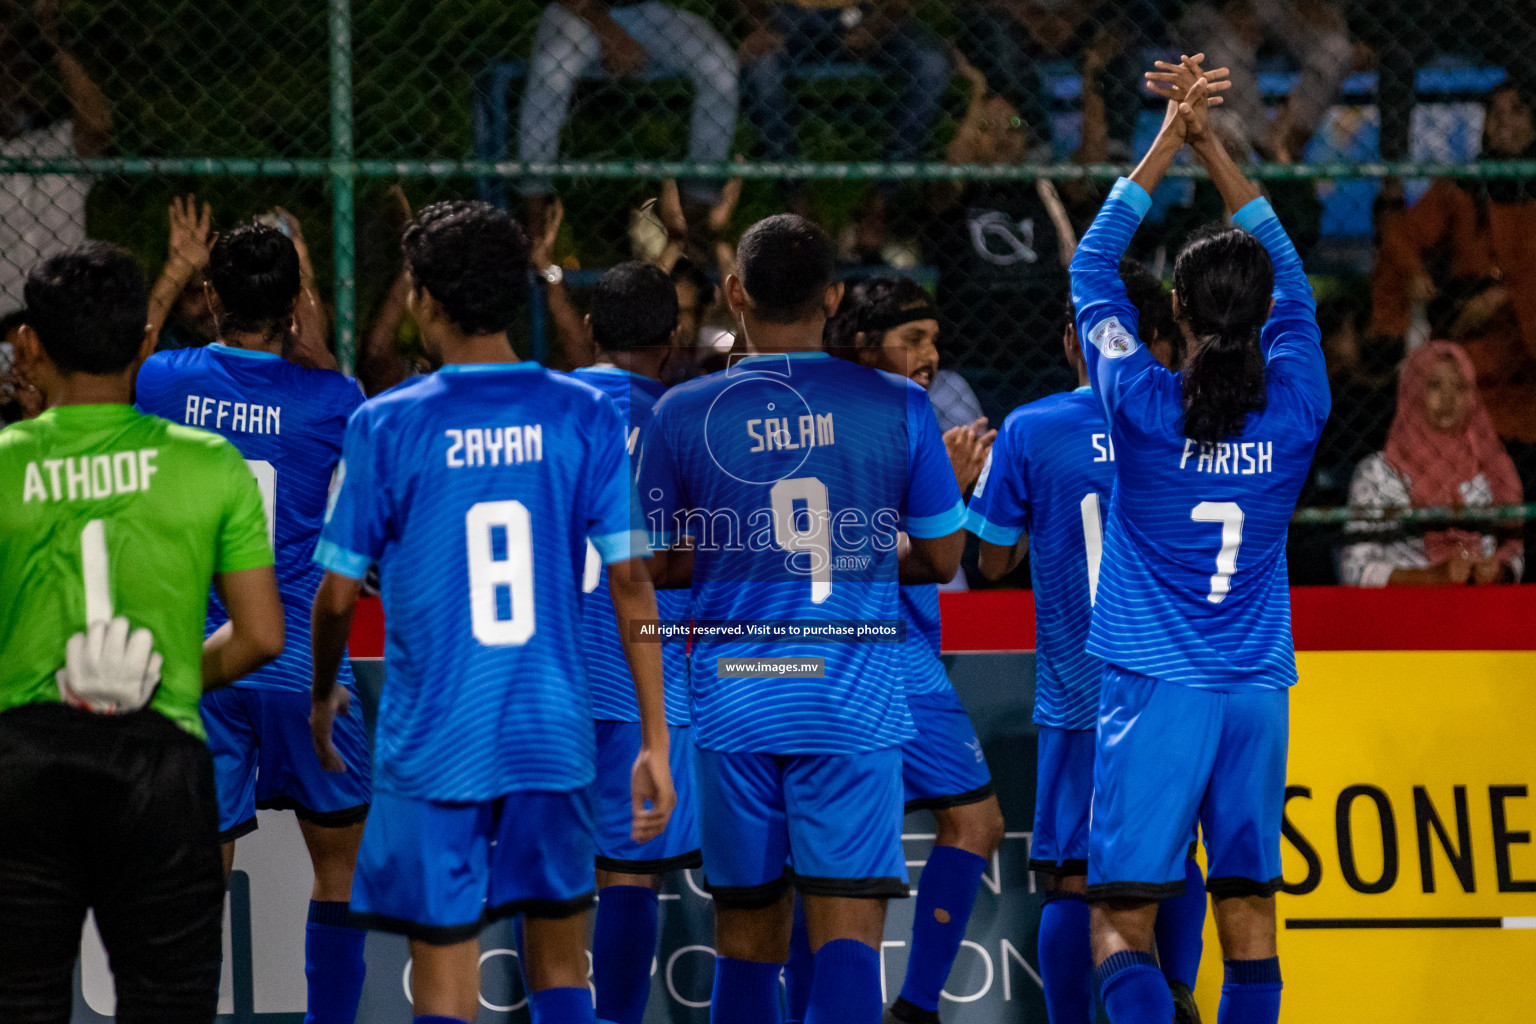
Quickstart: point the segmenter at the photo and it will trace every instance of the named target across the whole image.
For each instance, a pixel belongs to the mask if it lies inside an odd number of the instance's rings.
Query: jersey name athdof
[[[1098,323],[1090,332],[1089,338],[1104,358],[1118,359],[1131,354],[1141,346],[1134,336],[1125,328],[1116,317],[1110,317]]]
[[[1184,469],[1195,458],[1194,467],[1197,472],[1231,475],[1251,475],[1269,473],[1273,468],[1273,442],[1199,442],[1186,438],[1179,468]]]
[[[216,399],[212,397],[188,394],[184,413],[184,422],[188,425],[220,431],[280,435],[281,407]]]
[[[159,470],[154,464],[159,449],[148,448],[105,454],[28,462],[24,468],[23,503],[34,501],[71,501],[102,498],[148,490],[151,479]]]

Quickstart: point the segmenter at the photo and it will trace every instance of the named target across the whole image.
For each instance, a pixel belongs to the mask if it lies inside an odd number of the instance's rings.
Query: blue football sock
[[[1169,1024],[1174,1014],[1173,1000],[1166,981],[1153,955],[1145,952],[1128,950],[1111,955],[1094,971],[1094,981],[1111,1024]]]
[[[312,901],[310,903],[305,939],[305,970],[307,981],[307,1010],[304,1024],[354,1024],[366,972],[364,953],[366,931],[349,926],[349,901]]]
[[[413,1017],[413,1024],[472,1024],[458,1018],[436,1015],[418,1015]]]
[[[814,960],[811,952],[802,902],[797,898],[795,904],[795,912],[789,956],[783,970],[786,1009],[785,1024],[799,1024],[804,1021],[807,1005],[809,1001],[814,975]]]
[[[657,945],[658,921],[658,894],[648,887],[624,885],[602,888],[598,902],[592,947],[593,979],[597,995],[596,1018],[611,1024],[641,1024],[650,992],[650,971]]]
[[[532,1024],[592,1024],[594,1017],[592,994],[587,987],[554,987],[532,993],[529,1000]]]
[[[710,1015],[711,1024],[780,1024],[781,1012],[778,988],[782,965],[722,957],[717,957]]]
[[[932,850],[919,880],[911,947],[901,998],[923,1010],[935,1011],[965,934],[987,859],[965,850],[949,846],[936,846]]]
[[[1038,957],[1050,1024],[1091,1024],[1093,1017],[1092,995],[1093,961],[1090,937],[1090,910],[1084,899],[1076,894],[1058,895],[1046,902],[1042,911],[1038,935]]]
[[[879,1024],[883,1008],[879,953],[873,948],[853,939],[837,939],[825,944],[814,955],[814,977],[810,1000],[806,1010],[805,1024]]]
[[[1225,960],[1225,979],[1222,990],[1217,1024],[1277,1024],[1280,1010],[1282,983],[1278,956],[1260,960]]]
[[[1203,933],[1207,904],[1204,880],[1197,862],[1192,858],[1186,858],[1186,890],[1183,896],[1165,900],[1159,904],[1155,932],[1158,959],[1166,978],[1181,983],[1193,991],[1203,950]]]

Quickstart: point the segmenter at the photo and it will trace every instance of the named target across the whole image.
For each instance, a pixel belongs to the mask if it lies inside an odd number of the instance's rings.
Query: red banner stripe
[[[1293,634],[1299,650],[1536,650],[1536,587],[1494,587],[1361,589],[1341,587],[1302,587],[1292,589]],[[943,647],[946,653],[1022,651],[1035,649],[1034,595],[1027,589],[941,593]],[[351,653],[354,658],[382,658],[384,643],[383,613],[378,599],[360,600],[353,624]]]

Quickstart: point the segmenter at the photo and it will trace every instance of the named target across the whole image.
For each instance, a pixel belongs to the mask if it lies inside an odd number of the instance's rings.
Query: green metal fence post
[[[333,208],[336,357],[344,373],[354,372],[356,325],[355,239],[355,168],[354,159],[352,55],[350,0],[329,0],[331,149],[330,174]]]

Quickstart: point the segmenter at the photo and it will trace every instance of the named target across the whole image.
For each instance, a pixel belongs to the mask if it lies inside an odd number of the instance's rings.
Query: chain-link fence
[[[1114,176],[1151,142],[1162,112],[1139,84],[1152,59],[1199,50],[1234,73],[1220,125],[1230,148],[1251,160],[1313,273],[1336,404],[1302,505],[1292,552],[1297,580],[1368,582],[1517,572],[1518,508],[1497,524],[1468,522],[1466,509],[1520,505],[1536,479],[1536,137],[1531,96],[1536,73],[1536,10],[1522,0],[1072,0],[716,0],[259,0],[8,0],[0,15],[0,314],[19,308],[24,271],[40,256],[89,236],[128,245],[154,275],[168,262],[167,203],[188,191],[213,204],[213,230],[283,206],[307,239],[340,359],[375,389],[409,371],[418,355],[400,296],[397,232],[410,210],[436,198],[477,195],[513,209],[543,241],[539,258],[564,269],[561,285],[532,284],[532,312],[517,334],[531,353],[560,366],[590,358],[578,327],[586,292],[601,269],[633,257],[663,261],[677,276],[691,363],[706,364],[731,330],[716,297],[735,237],[757,217],[789,208],[815,218],[837,241],[850,277],[902,273],[928,288],[941,314],[942,394],[956,416],[975,407],[996,425],[1015,406],[1075,384],[1061,352],[1067,257]],[[1135,255],[1165,280],[1183,238],[1221,213],[1211,186],[1186,164],[1159,191]],[[204,343],[215,331],[195,273],[167,314],[164,344]],[[26,399],[6,383],[0,405]]]

